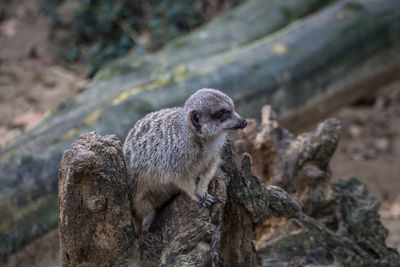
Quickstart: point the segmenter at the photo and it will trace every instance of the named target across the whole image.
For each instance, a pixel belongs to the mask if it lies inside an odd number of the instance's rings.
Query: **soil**
[[[400,148],[400,80],[379,90],[376,95],[361,99],[353,105],[342,108],[331,115],[342,121],[343,127],[340,141],[330,165],[331,167],[333,180],[355,177],[366,183],[369,191],[370,195],[381,201],[380,213],[383,224],[389,229],[389,235],[387,241],[387,245],[395,248],[400,252]]]
[[[51,38],[49,30],[50,21],[37,11],[38,0],[14,0],[0,6],[0,134],[0,149],[41,121],[61,101],[73,96],[89,84],[84,66],[78,64],[66,65],[60,58],[60,42]],[[387,245],[400,249],[400,170],[400,81],[383,88],[377,88],[376,94],[364,97],[352,105],[343,107],[328,116],[340,119],[343,124],[341,140],[331,163],[333,180],[356,177],[365,182],[369,188],[370,194],[381,201],[380,213],[383,223],[389,230]],[[54,231],[34,242],[11,258],[8,266],[57,266],[59,261],[58,250],[58,234]],[[317,126],[304,120],[303,127],[299,131]]]
[[[37,9],[39,1],[25,0],[13,0],[0,4],[0,72],[0,122],[0,149],[17,137],[37,124],[61,101],[74,95],[88,85],[90,80],[86,78],[86,72],[84,66],[77,64],[70,64],[66,68],[66,62],[62,60],[60,38],[50,38],[50,19],[42,15]]]

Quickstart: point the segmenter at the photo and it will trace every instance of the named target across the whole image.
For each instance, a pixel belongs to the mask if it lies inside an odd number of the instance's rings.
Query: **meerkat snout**
[[[233,126],[231,127],[225,128],[225,130],[232,130],[243,129],[247,126],[247,122],[246,120],[241,118],[235,111],[234,114],[232,116],[232,122]]]
[[[240,123],[238,127],[238,129],[244,129],[247,125],[247,121],[243,119]]]
[[[220,153],[229,131],[246,128],[247,122],[235,110],[234,104],[231,98],[218,90],[210,89],[201,89],[188,98],[183,107],[165,109],[148,114],[136,123],[127,136],[123,147],[125,160],[127,167],[128,179],[131,192],[131,202],[136,234],[141,235],[143,229],[148,229],[155,215],[156,210],[172,196],[180,190],[184,192],[192,199],[202,205],[209,208],[221,201],[208,194],[208,186],[220,163]]]

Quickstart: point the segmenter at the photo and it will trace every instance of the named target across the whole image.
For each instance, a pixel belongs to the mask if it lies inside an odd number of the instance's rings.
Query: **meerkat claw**
[[[203,206],[204,206],[210,209],[211,208],[212,208],[214,204],[218,204],[222,202],[218,199],[207,193],[206,194]]]
[[[207,195],[202,195],[204,196],[200,195],[202,194],[196,193],[196,195],[199,201],[198,200],[199,205],[204,205],[205,202],[207,198]]]
[[[217,198],[214,198],[215,200],[214,204],[219,204],[223,202]]]

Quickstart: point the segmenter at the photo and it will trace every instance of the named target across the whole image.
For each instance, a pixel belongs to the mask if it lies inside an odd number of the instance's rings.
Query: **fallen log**
[[[237,42],[238,46],[233,48],[226,45],[206,53],[197,52],[200,58],[184,56],[176,61],[167,57],[165,52],[121,62],[101,72],[94,85],[75,98],[59,106],[46,121],[0,152],[0,215],[2,219],[0,223],[0,262],[5,260],[7,254],[56,225],[56,216],[57,209],[55,191],[57,187],[57,168],[63,150],[70,145],[80,133],[95,129],[102,134],[115,133],[121,140],[135,121],[150,111],[181,104],[194,90],[204,87],[220,88],[230,94],[238,103],[239,112],[248,116],[257,116],[256,111],[266,103],[270,103],[282,114],[288,114],[315,101],[324,92],[347,93],[347,102],[353,98],[347,92],[365,93],[400,76],[400,56],[396,51],[398,36],[394,22],[400,18],[399,1],[388,0],[381,3],[373,0],[359,1],[338,1],[318,12],[286,27],[273,34],[258,38],[258,33]],[[248,13],[235,11],[235,21],[248,21]],[[168,49],[178,57],[181,46],[171,44]],[[277,22],[276,26],[266,30],[265,35],[286,24]],[[199,30],[196,38],[204,37]],[[218,30],[224,25],[221,21]],[[276,9],[283,7],[277,4]]]

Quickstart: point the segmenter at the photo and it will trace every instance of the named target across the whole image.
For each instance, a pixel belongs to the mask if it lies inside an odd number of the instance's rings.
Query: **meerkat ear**
[[[199,133],[201,133],[200,115],[197,111],[191,111],[189,115],[190,117],[190,121],[193,126],[194,129]]]

